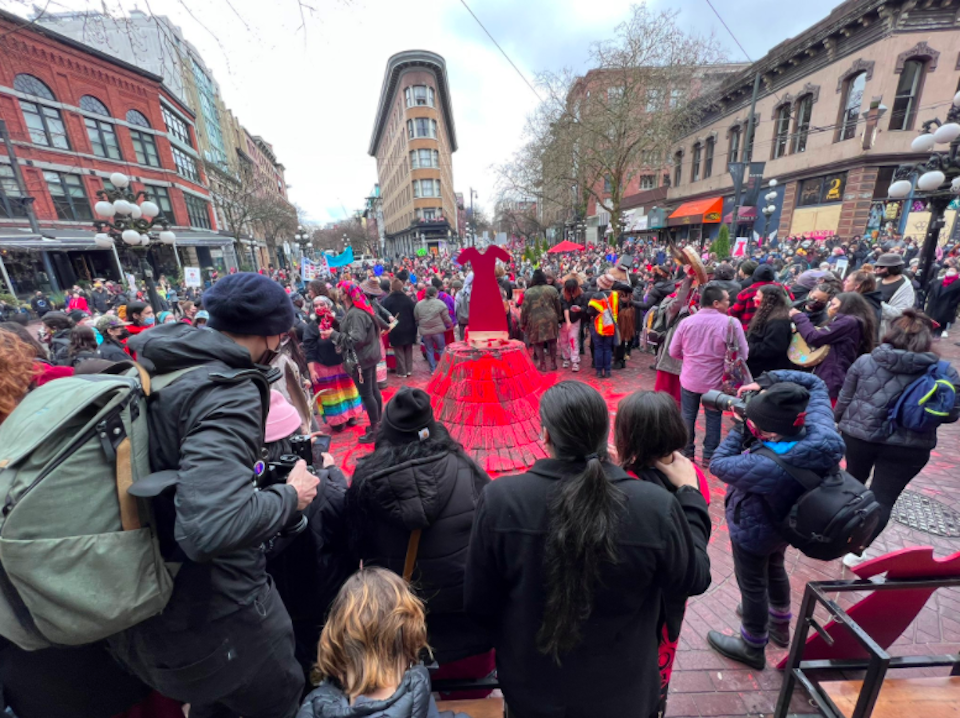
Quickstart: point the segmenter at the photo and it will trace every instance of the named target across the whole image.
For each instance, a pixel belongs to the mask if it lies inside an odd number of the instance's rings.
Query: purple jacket
[[[814,374],[822,379],[826,385],[831,399],[838,397],[848,370],[857,358],[862,336],[862,326],[855,316],[838,314],[823,327],[815,327],[806,314],[798,314],[792,317],[799,333],[812,349],[829,345],[830,351],[824,360],[814,368]]]
[[[444,291],[440,291],[438,294],[438,298],[444,302],[448,309],[451,319],[456,326],[457,320],[454,298]]]

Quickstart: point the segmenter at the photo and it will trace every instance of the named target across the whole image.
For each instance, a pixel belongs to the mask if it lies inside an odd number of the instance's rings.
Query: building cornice
[[[412,69],[422,69],[433,73],[437,80],[437,91],[444,116],[444,125],[447,131],[451,152],[458,150],[445,61],[443,57],[435,53],[423,50],[410,50],[393,55],[388,61],[385,73],[368,154],[375,157],[390,117],[391,108],[396,94],[399,90],[399,81],[404,71]]]

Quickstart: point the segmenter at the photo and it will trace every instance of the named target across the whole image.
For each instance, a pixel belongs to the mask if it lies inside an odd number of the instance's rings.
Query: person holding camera
[[[165,324],[130,339],[131,348],[150,372],[160,374],[190,370],[149,398],[150,464],[154,474],[144,480],[152,490],[161,548],[167,561],[180,564],[172,597],[162,613],[108,639],[116,656],[128,669],[164,695],[191,704],[191,717],[292,718],[296,713],[305,680],[295,657],[291,619],[267,575],[263,544],[283,530],[316,497],[318,482],[301,459],[291,470],[286,482],[258,490],[254,480],[266,469],[261,455],[269,396],[269,365],[293,323],[293,307],[283,287],[258,273],[239,273],[226,276],[204,294],[203,303],[210,315],[209,329],[202,331],[185,324]]]
[[[708,643],[721,654],[758,670],[765,668],[765,647],[769,640],[782,647],[789,645],[789,623],[791,618],[790,583],[783,564],[787,542],[777,528],[806,489],[771,458],[753,452],[760,447],[768,447],[790,466],[824,475],[839,463],[844,454],[844,442],[835,427],[829,393],[823,381],[814,375],[792,370],[777,370],[761,375],[755,384],[744,386],[738,393],[742,395],[757,391],[742,410],[744,420],[733,429],[714,455],[711,464],[712,474],[728,485],[725,503],[736,577],[741,591],[741,627],[739,635],[732,637],[714,630],[708,633]]]

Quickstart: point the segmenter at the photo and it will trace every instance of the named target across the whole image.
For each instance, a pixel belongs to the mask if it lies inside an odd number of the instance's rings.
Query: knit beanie
[[[436,425],[428,393],[420,389],[403,387],[386,406],[380,429],[380,436],[393,444],[402,444],[417,440],[421,441],[435,435]]]
[[[240,335],[275,336],[288,332],[294,324],[294,309],[289,296],[281,285],[266,276],[251,272],[241,272],[223,277],[203,294],[203,307],[210,313],[209,328]]]
[[[809,401],[809,393],[806,388],[792,382],[781,382],[775,384],[769,389],[755,396],[747,405],[746,416],[760,430],[791,437],[800,433],[804,427],[807,406]]]
[[[752,279],[754,283],[759,282],[771,282],[775,280],[776,275],[772,266],[768,264],[760,264],[754,271],[752,275]]]

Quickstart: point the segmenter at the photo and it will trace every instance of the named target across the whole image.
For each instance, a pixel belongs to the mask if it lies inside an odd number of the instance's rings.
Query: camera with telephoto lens
[[[749,392],[745,392],[742,396],[738,397],[734,395],[726,394],[718,390],[711,390],[702,395],[701,400],[703,405],[713,408],[722,412],[730,411],[734,414],[741,420],[745,420],[746,409],[750,401],[758,392],[753,391]]]
[[[286,483],[288,476],[300,459],[306,461],[308,470],[313,472],[313,455],[310,437],[297,435],[290,438],[291,447],[294,453],[281,455],[276,461],[267,462],[265,470],[258,483],[258,488],[263,489],[273,485]],[[297,512],[289,524],[280,533],[280,537],[286,538],[298,535],[307,528],[308,520],[301,512]]]

